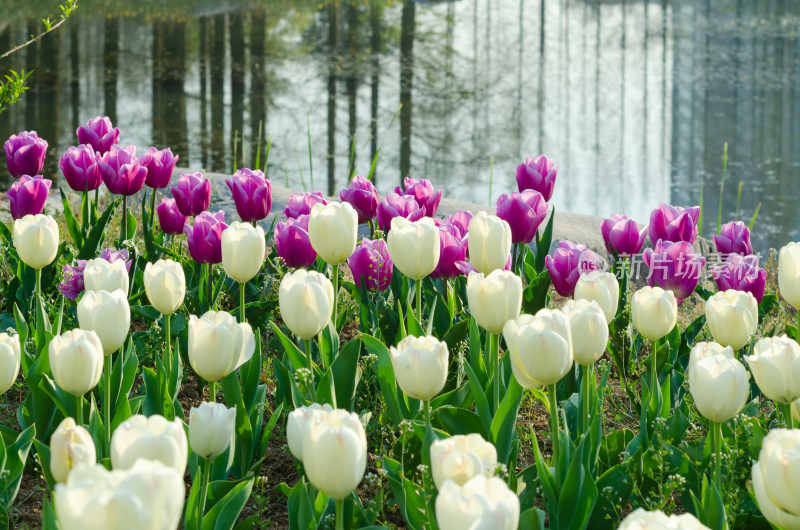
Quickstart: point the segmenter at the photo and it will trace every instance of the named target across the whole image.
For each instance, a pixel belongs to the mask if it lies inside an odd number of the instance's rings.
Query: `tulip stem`
[[[198,529],[202,530],[206,502],[210,476],[212,459],[204,459],[201,480],[201,485],[200,500],[198,516]]]
[[[110,457],[111,427],[111,381],[112,359],[112,353],[105,356],[104,376],[105,378],[104,384],[105,400],[104,404],[105,422],[105,430],[108,453]]]
[[[240,290],[240,323],[246,323],[245,304],[245,289],[246,283],[243,282],[239,284]]]
[[[41,299],[42,295],[41,282],[41,277],[42,273],[41,269],[35,269],[36,288],[36,292],[40,299]]]
[[[165,353],[164,364],[171,367],[172,362],[171,361],[171,314],[166,314],[168,315],[164,315],[165,325]]]
[[[653,393],[657,391],[658,385],[657,360],[657,340],[652,342],[652,354],[651,377],[651,384],[650,388],[651,398],[652,400]]]
[[[308,369],[313,372],[314,363],[312,355],[312,348],[311,339],[304,339],[305,348],[307,359],[308,365]]]
[[[370,239],[372,239],[374,238],[375,230],[374,221],[369,219],[368,224],[370,232]]]
[[[722,449],[722,424],[717,422],[711,422],[711,427],[713,434],[715,469],[714,482],[721,493],[722,491],[721,469],[722,455],[721,456]]]
[[[512,247],[512,269],[511,269],[514,274],[517,274],[517,266],[519,247],[519,243],[514,243]]]
[[[308,367],[310,373],[309,392],[312,402],[315,402],[315,394],[314,371],[314,364],[312,352],[312,343],[311,339],[304,339],[304,342],[307,359]],[[324,358],[320,352],[320,358],[324,364]]]
[[[216,402],[216,386],[215,381],[210,381],[209,384],[209,400],[212,404]]]
[[[84,425],[83,424],[83,408],[82,404],[83,400],[83,395],[78,395],[77,397],[76,395],[77,401],[77,412],[76,416],[77,424],[80,426]]]
[[[154,226],[154,221],[156,213],[155,210],[155,204],[157,189],[154,188],[152,191],[150,205],[150,229],[152,233]]]
[[[333,321],[334,332],[336,332],[337,313],[338,305],[338,283],[339,263],[332,265],[332,278],[334,298],[333,300],[332,323]]]
[[[335,499],[335,510],[336,514],[335,526],[336,530],[344,530],[344,518],[343,499]]]
[[[785,424],[785,428],[790,429],[794,428],[794,423],[791,410],[791,404],[787,403],[778,403],[783,415]]]
[[[416,297],[417,319],[419,324],[422,328],[423,313],[422,312],[422,280],[421,278],[416,281]]]
[[[123,195],[122,200],[123,198],[122,205],[123,206],[122,211],[121,228],[120,235],[120,247],[127,238],[127,196]]]
[[[431,429],[431,405],[430,400],[426,400],[422,403],[425,411],[426,423],[426,429],[429,430]]]
[[[490,334],[489,342],[490,341],[491,356],[493,365],[493,375],[494,379],[493,388],[493,412],[496,413],[499,407],[500,397],[500,391],[501,381],[499,361],[499,335],[494,334]]]
[[[556,390],[558,384],[550,384],[552,385],[547,385],[550,417],[551,442],[552,446],[552,460],[554,473],[557,483],[560,483],[559,462],[559,435],[558,408]]]
[[[207,290],[208,298],[209,310],[213,309],[213,282],[212,278],[213,274],[213,266],[210,262],[206,264],[207,280]]]
[[[592,396],[592,390],[593,384],[591,372],[591,365],[582,366],[582,391],[583,395],[580,404],[579,410],[580,414],[580,433],[586,434],[590,425],[589,419],[592,414],[592,408],[590,404]]]

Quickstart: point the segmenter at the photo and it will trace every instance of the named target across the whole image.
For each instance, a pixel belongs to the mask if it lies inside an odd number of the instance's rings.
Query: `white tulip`
[[[103,346],[97,334],[90,330],[75,329],[53,337],[48,346],[50,368],[56,384],[65,391],[76,396],[82,396],[93,389],[98,383],[103,373],[104,359],[104,353]]]
[[[156,460],[174,469],[182,476],[186,469],[188,457],[188,444],[182,421],[177,417],[170,421],[159,415],[154,415],[147,418],[142,415],[134,415],[123,422],[114,430],[111,441],[111,461],[114,469],[130,469],[138,459]]]
[[[705,314],[709,329],[715,340],[724,346],[731,346],[734,350],[738,350],[747,344],[750,337],[756,330],[758,326],[758,304],[754,296],[748,292],[731,290],[718,292],[711,296],[705,305]]]
[[[303,443],[306,436],[306,430],[316,412],[331,412],[333,409],[330,404],[326,404],[312,403],[311,405],[298,407],[288,415],[287,428],[287,441],[290,451],[298,460],[302,461],[303,451]]]
[[[480,273],[471,272],[468,277],[466,290],[470,312],[478,325],[489,332],[496,335],[501,333],[506,322],[515,319],[520,315],[523,291],[521,279],[511,271],[496,270],[486,276]]]
[[[8,391],[17,379],[19,372],[21,360],[21,349],[18,335],[9,335],[6,333],[0,333],[0,395]]]
[[[119,289],[127,294],[129,289],[129,278],[125,260],[121,259],[116,260],[112,263],[102,258],[96,258],[87,261],[83,276],[85,285],[85,290],[90,291],[105,291],[112,292]]]
[[[749,375],[744,366],[735,358],[722,354],[704,357],[696,362],[689,374],[689,387],[697,409],[703,416],[715,423],[723,423],[736,416],[746,404],[750,389],[749,382]]]
[[[404,393],[410,397],[428,402],[441,391],[447,379],[448,363],[448,349],[446,343],[430,336],[416,337],[409,335],[400,341],[397,346],[389,348],[397,382]]]
[[[622,522],[618,530],[708,530],[708,528],[698,521],[692,514],[686,513],[679,515],[667,515],[660,511],[649,512],[642,508],[638,508],[629,514]]]
[[[387,246],[390,256],[398,270],[408,277],[417,280],[421,279],[431,274],[438,264],[440,257],[440,238],[439,231],[430,217],[424,217],[414,222],[402,217],[394,217],[391,222],[391,228],[387,237]]]
[[[752,466],[752,483],[759,509],[770,523],[786,530],[800,530],[800,462],[800,429],[780,429],[772,429],[763,439],[758,461]]]
[[[208,311],[200,317],[191,315],[189,320],[188,341],[188,357],[193,370],[205,380],[211,382],[217,381],[237,369],[251,358],[255,350],[255,339],[253,331],[250,325],[246,323],[237,323],[236,319],[228,313],[223,311]]]
[[[293,272],[285,274],[281,281],[279,289],[279,307],[282,319],[288,328],[303,340],[310,340],[326,327],[331,318],[333,309],[334,293],[331,281],[322,274],[315,271],[307,271],[303,269],[298,269]]]
[[[568,373],[573,364],[573,349],[569,318],[559,310],[542,309],[534,315],[522,315],[515,320],[507,321],[503,333],[510,357],[513,374],[523,388],[532,388],[556,383]]]
[[[800,243],[792,242],[781,248],[779,255],[778,274],[779,289],[782,296],[794,307],[800,307]]]
[[[477,475],[463,485],[459,485],[449,480],[444,483],[436,500],[436,520],[441,530],[516,530],[519,524],[520,510],[519,498],[511,491],[503,480],[497,477],[488,478],[482,475]]]
[[[617,311],[619,299],[619,284],[616,276],[609,272],[592,271],[581,275],[576,284],[574,295],[575,300],[585,299],[597,302],[604,314],[607,323],[609,323],[615,318]]]
[[[631,304],[631,316],[633,324],[642,336],[651,341],[659,340],[668,334],[676,325],[678,312],[677,303],[673,292],[659,287],[652,287],[646,286],[638,290],[633,294]]]
[[[56,483],[65,483],[71,470],[81,465],[92,466],[97,462],[96,449],[90,433],[82,426],[78,426],[72,417],[66,417],[51,436],[50,445],[50,470]]]
[[[800,344],[784,335],[779,337],[765,337],[759,340],[754,346],[752,355],[745,358],[751,370],[756,383],[764,395],[771,400],[788,404],[800,398]]]
[[[20,258],[26,265],[38,270],[48,265],[55,259],[59,243],[59,229],[55,220],[50,216],[39,214],[35,215],[26,215],[14,222],[12,237],[14,245]]]
[[[151,305],[163,315],[171,315],[180,307],[184,300],[186,291],[186,283],[184,271],[180,264],[172,260],[165,260],[161,259],[153,263],[147,263],[143,276],[145,290]]]
[[[104,291],[86,291],[78,303],[77,314],[80,328],[94,331],[100,339],[105,355],[109,355],[120,349],[123,345],[130,329],[130,306],[125,292],[121,290],[116,290],[112,292]]]
[[[585,366],[589,366],[598,360],[605,351],[609,335],[608,326],[605,315],[599,304],[595,300],[581,299],[579,300],[568,300],[562,310],[569,317],[574,358],[576,362]]]
[[[185,488],[182,475],[175,470],[156,461],[141,459],[128,470],[107,471],[101,464],[78,467],[72,470],[65,484],[57,484],[54,493],[54,505],[61,530],[107,530],[111,529],[162,530],[175,530],[180,522],[185,495]]]
[[[504,269],[508,261],[512,243],[511,229],[508,223],[495,215],[491,215],[484,211],[480,211],[470,220],[468,230],[468,248],[470,260],[476,270],[484,274],[489,274],[496,269]]]
[[[724,355],[731,358],[735,358],[735,353],[731,347],[725,347],[715,342],[699,342],[694,345],[690,351],[690,356],[686,371],[686,375],[689,376],[694,366],[700,360],[706,357],[716,355]]]
[[[482,475],[488,478],[492,477],[497,466],[497,453],[494,445],[486,441],[477,432],[466,435],[457,435],[432,442],[430,449],[431,469],[435,485],[440,490],[446,481],[451,480],[459,486],[463,485],[475,476]]]
[[[211,459],[224,453],[231,444],[234,434],[236,418],[236,407],[227,408],[221,403],[202,402],[200,407],[191,407],[188,430],[188,438],[191,449],[202,458]]]
[[[264,261],[266,248],[266,243],[264,231],[260,226],[254,227],[250,224],[236,221],[232,223],[222,232],[221,241],[222,262],[226,275],[239,283],[245,283],[251,280],[259,271]]]
[[[311,210],[309,220],[309,237],[312,247],[323,260],[332,265],[337,265],[346,260],[355,250],[357,239],[358,215],[349,203],[331,202],[324,205],[319,203],[314,205]]]

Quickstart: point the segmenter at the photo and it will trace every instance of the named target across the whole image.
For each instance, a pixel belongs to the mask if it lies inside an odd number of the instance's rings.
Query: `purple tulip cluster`
[[[4,143],[4,149],[6,157],[6,163],[9,173],[15,178],[19,178],[25,175],[32,176],[40,174],[42,170],[48,145],[47,141],[39,137],[36,131],[24,131],[12,136]]]
[[[558,247],[553,254],[545,257],[545,264],[550,274],[555,289],[562,297],[573,297],[576,284],[581,274],[604,269],[603,259],[583,244],[575,244],[570,241],[566,240],[560,242]]]
[[[318,190],[314,192],[306,192],[291,195],[288,200],[283,212],[287,218],[295,219],[302,215],[308,215],[315,204],[321,204],[325,205],[329,203]]]
[[[458,266],[458,262],[465,262],[467,257],[468,247],[468,239],[466,231],[462,232],[460,227],[452,222],[448,219],[438,225],[440,240],[440,258],[435,270],[429,275],[433,278],[453,278],[458,276],[462,273]]]
[[[442,190],[435,191],[430,180],[426,179],[417,179],[406,177],[403,183],[403,187],[399,186],[395,188],[395,194],[402,196],[411,196],[424,211],[423,215],[430,217],[434,217],[438,209],[442,196]]]
[[[378,192],[373,183],[369,180],[361,176],[355,176],[351,181],[347,188],[341,191],[339,196],[342,201],[348,203],[354,208],[358,215],[358,220],[359,224],[367,223],[373,220],[376,216],[380,197]]]
[[[730,289],[741,291],[750,292],[756,299],[760,303],[764,295],[767,275],[766,270],[758,267],[758,257],[754,255],[743,256],[737,253],[730,253],[722,265],[713,267],[713,277],[717,286],[720,291],[726,291]]]
[[[148,172],[147,165],[150,160],[150,155],[146,154],[141,157],[136,157],[136,147],[131,145],[124,147],[114,145],[97,161],[103,181],[111,193],[128,197],[134,195],[140,191],[144,185]]]
[[[113,126],[111,120],[107,117],[98,117],[88,120],[87,124],[78,128],[76,132],[80,144],[88,144],[100,155],[104,155],[110,151],[113,145],[119,144],[119,129]]]
[[[660,240],[667,242],[687,242],[693,244],[698,234],[698,223],[700,212],[700,207],[682,208],[661,203],[658,207],[652,210],[648,229],[651,242],[655,243]]]
[[[681,300],[689,297],[696,290],[706,259],[695,251],[690,243],[685,241],[674,242],[659,240],[656,244],[654,249],[646,249],[643,255],[643,260],[650,270],[647,280],[650,286],[659,286],[674,293],[676,298]]]
[[[388,287],[391,281],[393,272],[393,261],[390,257],[386,243],[382,238],[374,241],[363,238],[360,244],[348,259],[348,265],[353,275],[355,285],[360,289],[364,281],[366,284],[366,288],[371,291],[383,291]]]
[[[545,201],[549,201],[553,194],[558,169],[553,160],[543,155],[534,158],[527,157],[525,163],[518,165],[516,169],[516,178],[519,191],[534,190],[540,193],[543,197]]]
[[[68,264],[63,267],[63,281],[58,285],[58,289],[67,299],[76,300],[85,289],[83,274],[88,260],[77,260],[75,265]],[[130,272],[130,267],[132,262],[129,258],[129,252],[125,249],[118,251],[110,248],[106,248],[100,252],[98,257],[112,263],[120,259],[125,261],[127,271]]]
[[[612,214],[609,218],[604,220],[601,225],[601,232],[605,242],[605,245],[609,253],[615,256],[632,256],[638,254],[641,250],[647,236],[647,228],[640,230],[638,224],[635,220],[629,218],[625,215]]]
[[[388,193],[381,202],[377,205],[377,219],[379,228],[385,233],[388,233],[391,228],[391,222],[394,217],[403,217],[413,222],[418,220],[425,216],[425,208],[419,204],[413,196],[409,195],[401,195],[397,193]]]

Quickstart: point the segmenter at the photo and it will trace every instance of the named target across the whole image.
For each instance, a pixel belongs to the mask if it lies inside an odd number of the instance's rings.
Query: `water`
[[[716,225],[724,142],[729,142],[728,170],[723,197],[723,222],[735,216],[739,181],[743,182],[739,218],[749,222],[758,204],[763,204],[754,228],[755,244],[761,251],[800,237],[800,120],[799,49],[800,3],[792,0],[463,0],[447,2],[260,2],[193,0],[125,2],[82,0],[80,9],[63,29],[17,54],[0,68],[36,68],[24,101],[0,116],[0,136],[35,128],[52,146],[46,171],[55,175],[57,157],[76,141],[75,128],[95,115],[108,115],[120,127],[124,144],[170,146],[185,166],[231,172],[236,144],[239,166],[254,164],[259,122],[272,139],[267,176],[283,185],[334,192],[345,186],[353,164],[358,174],[367,174],[376,150],[381,149],[374,178],[382,192],[390,191],[406,175],[428,178],[443,187],[447,196],[486,204],[515,187],[514,168],[525,156],[545,153],[557,160],[559,175],[553,202],[557,209],[596,215],[625,212],[643,222],[660,200],[685,206],[705,202],[703,234],[709,235]],[[4,0],[12,6],[0,27],[0,49],[24,39],[50,7],[48,2]]]

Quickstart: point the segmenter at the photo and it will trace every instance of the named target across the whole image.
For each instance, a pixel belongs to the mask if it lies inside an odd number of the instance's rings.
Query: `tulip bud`
[[[577,282],[582,275],[602,270],[604,264],[602,258],[583,244],[575,244],[567,240],[559,242],[559,246],[552,255],[545,256],[545,264],[550,274],[554,288],[561,296],[568,297],[573,296]]]
[[[353,252],[356,247],[358,219],[356,211],[347,203],[332,202],[326,205],[317,204],[312,208],[309,219],[309,235],[311,244],[316,252],[323,260],[332,265],[337,265],[347,259]]]
[[[180,264],[170,259],[161,259],[153,263],[147,263],[144,271],[143,280],[146,293],[151,305],[163,315],[169,315],[175,312],[184,301],[186,289],[186,283],[184,271]]]
[[[779,429],[771,429],[763,439],[758,460],[752,467],[752,484],[758,506],[762,514],[772,525],[789,530],[800,528],[800,497],[797,493],[800,488],[800,429]]]
[[[523,289],[521,279],[512,272],[495,270],[487,276],[480,273],[470,273],[467,279],[467,296],[469,308],[473,317],[478,325],[489,332],[496,335],[501,333],[506,322],[515,319],[520,315]]]
[[[89,291],[98,291],[102,290],[112,292],[119,289],[127,294],[129,287],[129,279],[128,272],[125,261],[121,260],[117,260],[111,263],[102,258],[95,258],[87,261],[83,274],[85,289]]]
[[[764,337],[757,341],[753,348],[753,355],[745,357],[758,387],[767,398],[780,403],[788,404],[800,398],[800,344],[784,335],[779,337]]]
[[[104,291],[87,291],[78,303],[77,314],[80,327],[85,330],[93,330],[99,338],[105,355],[109,355],[120,349],[123,345],[130,329],[130,307],[125,292],[119,289],[112,292]]]
[[[448,363],[448,349],[446,343],[442,342],[431,336],[417,337],[409,335],[400,341],[397,346],[390,348],[391,358],[397,382],[403,392],[410,397],[428,402],[441,391],[447,379]]]
[[[424,209],[424,215],[431,218],[435,216],[442,196],[442,190],[435,191],[430,180],[426,179],[416,179],[409,177],[405,177],[403,183],[405,190],[399,186],[395,188],[395,194],[413,196],[420,208]]]
[[[222,262],[226,275],[239,283],[245,283],[251,280],[259,271],[264,261],[266,246],[264,230],[259,226],[254,228],[250,223],[234,222],[222,232],[221,241]]]
[[[104,182],[111,193],[126,196],[134,195],[142,189],[147,175],[147,165],[151,156],[147,154],[140,158],[136,157],[136,147],[132,145],[124,147],[114,144],[107,153],[98,160],[98,166]]]
[[[183,233],[186,222],[186,217],[178,209],[175,199],[162,198],[161,202],[156,208],[156,212],[162,232],[166,234],[178,235]]]
[[[456,225],[445,222],[438,226],[440,239],[440,256],[438,264],[430,276],[433,278],[453,278],[459,276],[461,272],[458,267],[458,262],[465,262],[468,244],[468,237],[462,237],[460,230]]]
[[[24,175],[36,175],[41,173],[48,145],[47,141],[39,137],[35,131],[24,131],[12,136],[4,143],[4,149],[6,156],[6,162],[8,171],[13,177],[18,178]]]
[[[39,214],[37,215],[27,215],[15,221],[12,232],[13,243],[21,260],[27,265],[34,269],[39,270],[50,264],[56,258],[59,242],[59,228],[54,219],[50,216]]]
[[[292,219],[296,219],[302,215],[309,215],[314,205],[318,204],[327,205],[328,201],[322,196],[321,192],[317,191],[313,192],[307,192],[294,194],[289,197],[283,212],[286,217]]]
[[[7,197],[9,201],[9,208],[12,219],[16,220],[28,215],[36,215],[42,213],[48,196],[52,181],[48,179],[43,179],[41,175],[30,176],[26,175],[22,175],[19,180],[14,182],[7,193]]]
[[[729,255],[721,266],[713,266],[713,277],[717,286],[720,291],[734,290],[750,292],[760,304],[764,294],[767,274],[765,270],[758,266],[758,257],[754,255],[744,257],[734,253]],[[780,266],[779,268],[779,280],[780,278]]]
[[[679,515],[672,514],[668,516],[660,511],[648,512],[642,508],[638,508],[628,515],[622,522],[618,530],[708,530],[708,528],[697,520],[692,514],[686,513]]]
[[[226,408],[224,404],[203,402],[200,407],[191,407],[188,430],[188,438],[191,449],[199,456],[204,459],[212,459],[224,453],[231,444],[234,434],[236,418],[236,407]]]
[[[782,247],[779,254],[778,277],[779,287],[781,295],[793,306],[797,308],[800,307],[800,243],[793,242]]]
[[[377,190],[372,182],[368,179],[361,176],[354,176],[347,188],[341,191],[339,195],[341,201],[349,203],[357,211],[359,224],[367,223],[376,217],[378,205],[380,201],[380,197]]]
[[[736,359],[723,354],[706,356],[696,362],[689,373],[689,387],[698,411],[705,417],[715,423],[723,423],[736,416],[742,409],[747,401],[750,389],[749,382],[749,375],[744,366]]]
[[[132,468],[138,459],[156,460],[176,470],[182,476],[186,469],[188,457],[188,444],[182,421],[177,417],[170,421],[159,415],[154,415],[147,417],[137,414],[124,421],[114,430],[111,441],[111,458],[113,469],[119,469],[123,470]]]
[[[287,443],[291,452],[298,460],[302,461],[303,451],[303,445],[307,430],[315,415],[318,411],[329,412],[333,410],[330,404],[326,404],[312,403],[311,405],[298,407],[288,415],[287,428],[286,432],[287,438]]]
[[[284,275],[279,288],[279,307],[282,319],[289,329],[303,340],[309,340],[321,332],[330,320],[333,308],[334,293],[332,284],[325,276],[315,271],[307,271],[303,269],[299,269],[291,273]]]
[[[723,355],[731,358],[735,358],[735,352],[730,346],[725,347],[715,342],[699,342],[694,345],[690,351],[690,358],[686,370],[686,374],[689,375],[697,362],[706,357],[717,355]]]
[[[225,181],[231,191],[236,208],[241,220],[247,222],[265,219],[270,212],[272,203],[271,182],[266,179],[262,171],[243,168],[234,173],[231,179]]]
[[[296,218],[289,218],[284,222],[276,223],[273,234],[274,243],[277,254],[284,262],[286,266],[291,268],[308,267],[314,264],[317,254],[311,245],[308,230],[309,215],[301,215]]]
[[[470,259],[474,267],[480,272],[488,274],[495,270],[504,268],[508,259],[512,244],[511,229],[508,223],[496,216],[480,211],[469,221],[468,238],[468,248]]]
[[[366,289],[373,291],[382,291],[389,287],[393,273],[393,263],[385,241],[380,239],[374,241],[364,238],[359,246],[348,259],[348,266],[351,271],[356,287],[361,288],[362,282],[366,282]]]
[[[651,241],[656,242],[660,240],[667,242],[687,242],[691,245],[697,237],[700,208],[696,207],[687,208],[677,207],[662,203],[651,212],[648,230]]]
[[[80,144],[88,144],[100,155],[106,154],[111,148],[111,147],[119,142],[119,136],[120,132],[118,128],[114,127],[108,117],[101,117],[97,117],[89,120],[85,126],[80,126],[76,132]]]
[[[488,478],[482,475],[477,475],[463,485],[459,485],[450,480],[446,481],[440,489],[436,502],[436,519],[440,530],[488,529],[497,530],[516,530],[519,524],[520,510],[519,497],[511,491],[503,480],[497,477]]]
[[[658,240],[654,249],[646,249],[642,256],[644,263],[650,268],[650,273],[647,279],[648,283],[651,287],[658,286],[673,292],[678,299],[685,299],[693,294],[699,282],[700,276],[706,260],[694,250],[690,243],[684,241],[674,242]]]
[[[197,216],[209,208],[210,202],[210,197],[211,191],[210,182],[201,171],[191,174],[180,173],[178,183],[170,188],[179,210],[184,216]]]
[[[48,346],[50,368],[56,384],[65,391],[76,396],[82,396],[93,389],[98,383],[103,372],[104,358],[103,346],[97,334],[93,331],[88,331],[81,329],[75,329],[53,337]]]
[[[180,157],[174,156],[170,148],[166,148],[158,151],[155,147],[148,147],[148,153],[149,157],[145,165],[148,171],[145,181],[146,185],[154,189],[166,188],[169,184],[171,180],[174,168]]]
[[[746,224],[740,221],[726,223],[720,227],[720,234],[714,234],[713,237],[714,244],[718,253],[725,254],[736,253],[742,255],[749,255],[753,253],[753,248],[750,239],[750,232]]]
[[[458,230],[460,235],[463,237],[467,236],[469,227],[469,223],[474,215],[470,212],[465,210],[459,210],[452,215],[446,218],[445,223],[455,226]]]
[[[16,380],[18,376],[21,360],[21,349],[18,335],[11,336],[6,333],[0,333],[0,394],[3,394],[9,390]]]
[[[59,162],[59,166],[69,187],[75,191],[82,192],[96,190],[102,183],[102,177],[98,163],[98,156],[92,146],[87,144],[82,144],[76,147],[69,146],[67,151],[62,157]]]
[[[187,244],[192,257],[197,263],[208,263],[214,264],[222,262],[221,239],[223,231],[227,228],[224,211],[220,210],[216,213],[213,213],[205,211],[196,216],[193,225],[185,224],[184,231],[187,235]]]
[[[255,341],[254,334],[250,325],[246,323],[237,323],[234,317],[223,311],[208,311],[199,318],[194,315],[190,315],[188,337],[188,357],[193,370],[205,380],[211,382],[219,380],[237,369],[251,358],[255,350]]]
[[[413,222],[401,217],[395,217],[392,221],[392,229],[387,236],[387,247],[396,267],[404,274],[410,278],[420,280],[429,275],[435,270],[440,258],[440,242],[439,231],[432,219],[428,218]]]
[[[310,482],[318,489],[335,499],[343,499],[351,493],[362,480],[366,467],[367,443],[363,425],[356,414],[342,409],[326,410],[322,408],[312,411],[308,420],[299,422],[302,427],[301,443],[290,443],[290,449],[294,444],[293,454],[303,462],[306,474]],[[302,450],[302,456],[297,455],[294,450]]]
[[[66,417],[51,436],[50,445],[50,470],[56,482],[61,483],[66,482],[71,470],[78,466],[93,466],[97,461],[96,448],[89,432],[82,426],[78,426],[72,417]]]
[[[400,195],[396,193],[388,193],[378,205],[377,210],[377,217],[378,227],[387,234],[391,231],[392,220],[397,217],[401,217],[413,222],[418,220],[425,216],[425,208],[419,205],[413,196],[409,195]]]
[[[185,488],[182,475],[172,468],[152,460],[140,459],[128,470],[107,471],[101,464],[77,467],[69,475],[66,484],[57,484],[54,493],[54,505],[60,530],[138,529],[143,530],[169,530],[177,528],[180,521],[185,495]]]
[[[601,231],[608,252],[616,256],[632,256],[639,253],[644,243],[648,231],[646,227],[640,231],[638,224],[635,220],[629,219],[626,215],[612,214],[609,219],[604,219],[601,225]]]
[[[717,292],[709,298],[705,305],[705,314],[709,329],[715,340],[724,346],[731,346],[734,350],[738,350],[747,344],[750,337],[756,330],[758,326],[758,304],[755,298],[751,293],[733,290],[728,290],[723,292]]]
[[[575,300],[585,299],[597,302],[604,314],[607,324],[610,324],[615,317],[617,312],[619,297],[619,284],[615,275],[608,272],[602,272],[592,271],[592,272],[581,275],[576,284],[574,292],[574,296]]]
[[[506,221],[510,225],[513,243],[530,243],[537,234],[538,228],[547,216],[548,206],[541,194],[534,190],[526,190],[520,193],[514,192],[509,195],[504,194],[499,197],[496,204],[496,216]]]
[[[494,445],[486,441],[479,434],[474,433],[466,435],[457,435],[433,442],[430,447],[431,470],[436,487],[440,490],[449,479],[461,487],[475,476],[481,475],[487,478],[492,477],[497,466],[497,453]]]
[[[605,351],[609,336],[608,327],[604,313],[596,301],[583,300],[568,300],[562,310],[569,317],[574,357],[576,362],[585,366],[589,366],[599,359]]]
[[[527,157],[525,163],[518,165],[516,169],[516,176],[519,192],[530,189],[537,191],[542,194],[543,198],[547,201],[551,199],[553,192],[558,168],[554,166],[554,160],[542,155],[535,157]]]
[[[555,384],[568,373],[573,364],[573,345],[569,319],[563,312],[556,310],[542,309],[534,315],[521,315],[515,320],[508,321],[502,331],[510,356],[513,374],[523,388],[533,388],[538,386]]]
[[[648,340],[655,341],[664,337],[676,326],[678,313],[677,302],[672,291],[666,291],[659,287],[643,287],[634,293],[631,300],[631,319],[637,330]]]

